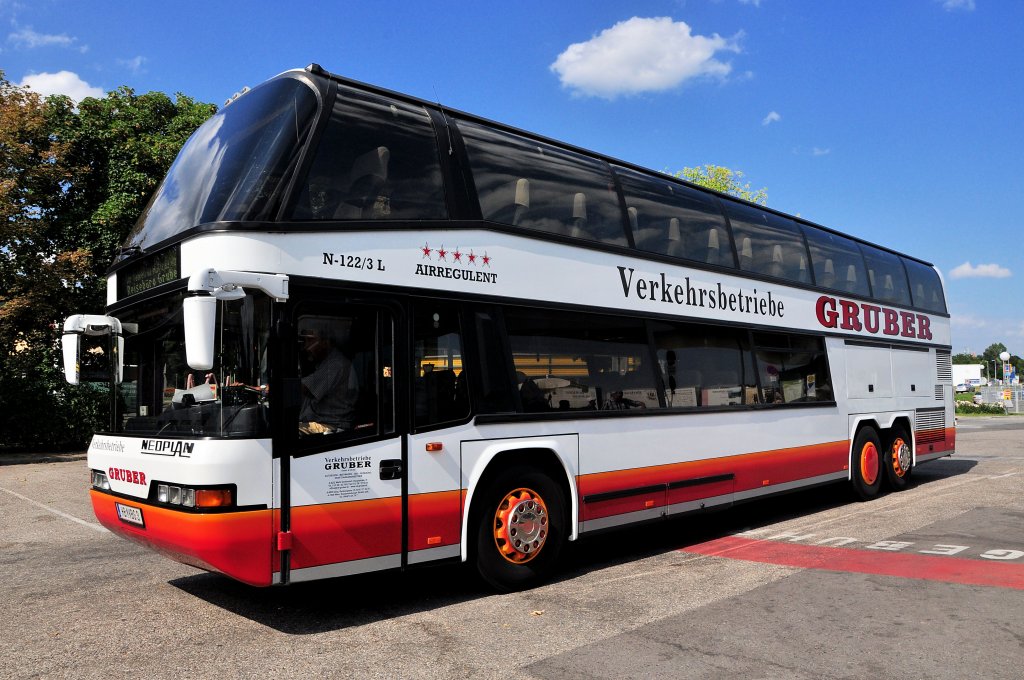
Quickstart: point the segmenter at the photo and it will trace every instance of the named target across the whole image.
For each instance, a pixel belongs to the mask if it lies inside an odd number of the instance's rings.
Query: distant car
[[[973,402],[976,404],[982,404],[983,402],[983,397],[980,393],[976,393],[973,397]]]
[[[968,385],[962,383],[955,386],[955,391],[958,393],[964,393],[968,391],[969,389]]]

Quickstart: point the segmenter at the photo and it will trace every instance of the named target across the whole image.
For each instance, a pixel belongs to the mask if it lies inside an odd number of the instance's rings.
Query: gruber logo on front
[[[871,334],[929,340],[933,337],[930,326],[930,319],[927,315],[908,312],[866,303],[859,303],[822,294],[816,304],[816,313],[819,323],[826,328],[854,331],[864,331]]]

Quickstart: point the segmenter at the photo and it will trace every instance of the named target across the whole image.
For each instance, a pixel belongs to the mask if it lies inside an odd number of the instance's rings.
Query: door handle
[[[392,480],[401,479],[403,475],[403,464],[401,459],[390,459],[388,460],[382,460],[379,467],[381,480]]]

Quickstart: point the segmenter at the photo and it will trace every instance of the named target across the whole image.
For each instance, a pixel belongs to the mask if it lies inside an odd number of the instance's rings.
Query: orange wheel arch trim
[[[518,488],[506,494],[497,507],[493,519],[493,533],[496,547],[504,559],[513,564],[524,564],[536,558],[541,551],[549,534],[549,514],[545,502],[537,492],[527,488]]]
[[[874,443],[869,441],[864,444],[860,452],[859,459],[860,471],[863,481],[869,486],[873,485],[877,479],[879,471],[879,453]]]

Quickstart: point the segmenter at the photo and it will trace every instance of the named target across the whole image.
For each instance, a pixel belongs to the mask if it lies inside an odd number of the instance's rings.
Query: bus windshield
[[[186,362],[182,307],[183,294],[179,293],[135,306],[120,317],[126,330],[124,379],[118,391],[116,427],[121,431],[132,434],[168,436],[239,437],[268,436],[267,399],[267,346],[270,324],[270,301],[266,296],[250,294],[239,300],[218,302],[215,362],[210,371],[193,371]]]
[[[293,78],[280,78],[257,87],[223,109],[203,124],[188,140],[126,242],[126,247],[147,248],[197,225],[216,221],[273,219],[313,124],[318,106],[317,96],[308,84]]]

